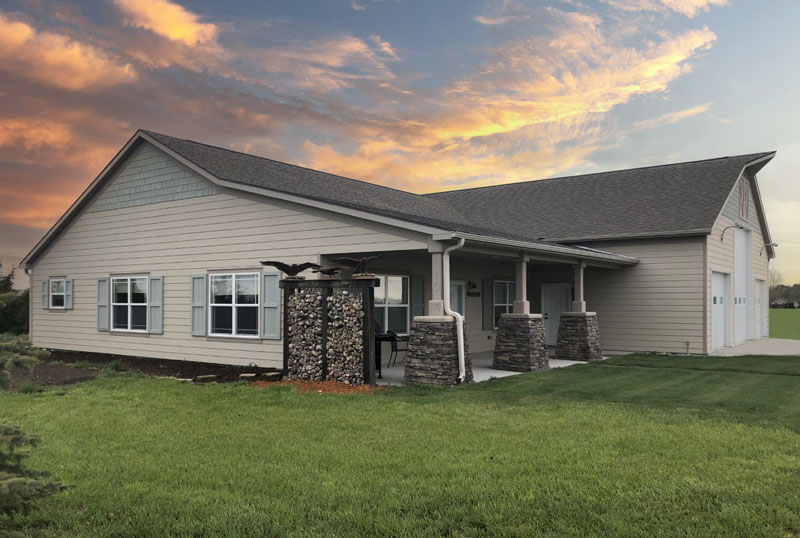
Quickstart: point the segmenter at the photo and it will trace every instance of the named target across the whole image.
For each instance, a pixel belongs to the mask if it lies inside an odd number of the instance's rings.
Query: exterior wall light
[[[741,229],[744,230],[745,228],[743,225],[739,224],[736,224],[725,227],[720,234],[720,241],[724,241],[724,237],[725,231],[726,231],[731,228]]]
[[[765,244],[762,246],[759,252],[759,256],[761,256],[763,252],[764,249],[768,247],[776,247],[780,246],[778,244],[773,242],[774,243]]]

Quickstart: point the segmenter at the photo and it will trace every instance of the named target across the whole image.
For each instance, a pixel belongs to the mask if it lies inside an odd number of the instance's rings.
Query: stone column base
[[[599,332],[596,312],[562,312],[560,319],[555,358],[563,360],[584,361],[603,360],[602,352],[599,341]]]
[[[405,362],[404,381],[408,383],[443,385],[454,385],[458,383],[459,373],[458,347],[456,323],[452,316],[417,316],[412,320],[409,336],[407,357]],[[464,340],[466,375],[464,382],[471,382],[473,378],[471,363],[465,330]]]
[[[549,369],[549,361],[546,350],[542,316],[538,314],[501,314],[498,326],[492,367],[496,369],[523,372],[543,370]]]

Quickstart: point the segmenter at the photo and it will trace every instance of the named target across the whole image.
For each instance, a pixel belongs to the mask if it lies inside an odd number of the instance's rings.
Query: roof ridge
[[[561,180],[583,178],[594,176],[639,170],[645,170],[655,168],[664,168],[728,159],[745,157],[765,156],[776,152],[772,151],[751,153],[747,154],[733,155],[703,159],[656,165],[651,165],[596,172],[574,175],[534,179],[474,187],[432,192],[424,194],[424,196],[433,197],[437,195],[486,189],[490,189],[510,186],[537,183],[547,181]]]

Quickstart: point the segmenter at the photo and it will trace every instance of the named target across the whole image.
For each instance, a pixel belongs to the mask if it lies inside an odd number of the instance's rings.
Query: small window
[[[111,314],[111,327],[113,331],[146,332],[148,324],[148,276],[133,276],[131,277],[112,277],[111,282],[112,307]]]
[[[513,305],[516,295],[516,283],[513,281],[504,281],[496,280],[494,283],[494,326],[497,327],[501,313],[513,313]]]
[[[66,302],[65,296],[66,294],[66,283],[65,279],[50,279],[49,284],[49,292],[50,296],[49,303],[49,307],[55,309],[61,309],[65,308]]]
[[[380,281],[379,287],[375,288],[375,319],[381,332],[391,331],[399,335],[408,335],[410,310],[409,301],[409,277],[405,276],[383,275],[376,276]]]
[[[234,273],[230,274],[214,274],[210,276],[209,296],[210,336],[259,337],[259,275],[255,273]]]
[[[739,182],[739,216],[744,220],[748,220],[749,216],[749,205],[750,191],[748,182],[745,178],[741,178]]]

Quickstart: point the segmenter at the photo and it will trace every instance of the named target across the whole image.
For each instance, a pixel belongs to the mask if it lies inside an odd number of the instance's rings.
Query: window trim
[[[389,277],[395,277],[405,279],[406,283],[407,295],[406,303],[402,304],[390,304],[386,302],[379,304],[375,301],[374,308],[381,308],[383,311],[383,319],[380,325],[388,331],[388,312],[390,307],[395,308],[404,307],[406,310],[406,332],[395,333],[399,336],[408,336],[410,330],[411,314],[411,281],[409,275],[393,274],[376,274],[376,278],[385,279]],[[385,301],[388,285],[384,280],[385,287],[376,289],[383,289]]]
[[[208,274],[208,287],[207,304],[208,308],[207,319],[207,329],[206,334],[209,337],[222,338],[234,338],[255,340],[261,338],[262,293],[261,286],[262,273],[255,271],[234,271],[228,272],[222,271]],[[236,303],[236,276],[254,276],[256,280],[256,293],[257,299],[255,304],[244,304],[240,305]],[[238,307],[246,308],[249,307],[256,308],[257,316],[256,335],[236,334],[237,310]],[[232,277],[232,302],[229,304],[217,304],[212,302],[213,278],[221,276],[228,276]],[[232,307],[232,331],[230,334],[213,332],[212,318],[213,307]]]
[[[511,297],[509,302],[498,303],[495,291],[496,291],[496,283],[506,283],[506,300],[509,300],[509,284],[514,284],[516,293],[516,280],[498,279],[492,279],[492,302],[493,300],[492,316],[495,316],[495,311],[498,306],[502,306],[506,307],[506,313],[513,313],[513,304],[516,299],[515,297]],[[497,325],[495,324],[493,329],[497,329]]]
[[[66,309],[66,277],[60,277],[56,278],[48,278],[48,309],[62,310]],[[53,282],[61,282],[63,291],[62,293],[53,293],[52,286]],[[54,294],[63,297],[63,302],[62,306],[53,305],[53,299]]]
[[[117,275],[109,277],[109,303],[110,307],[109,324],[109,332],[147,334],[150,326],[150,278],[149,274],[135,274],[133,275]],[[146,301],[143,303],[132,303],[131,284],[131,279],[141,279],[145,279],[145,285]],[[145,329],[131,329],[132,317],[131,306],[144,306],[146,314]],[[114,282],[121,280],[128,280],[128,301],[125,303],[119,303],[114,301]],[[114,306],[127,306],[128,316],[128,329],[116,328],[114,322],[115,310]]]

